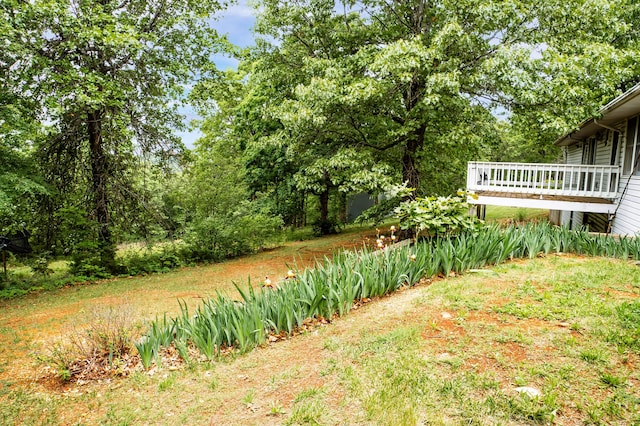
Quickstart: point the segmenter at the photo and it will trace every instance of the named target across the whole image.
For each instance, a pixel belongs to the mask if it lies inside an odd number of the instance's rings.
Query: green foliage
[[[134,342],[135,347],[138,352],[142,364],[145,369],[149,369],[151,365],[153,360],[157,355],[157,351],[159,347],[154,341],[150,340],[147,336],[143,336],[139,341]]]
[[[640,303],[639,301],[621,303],[616,309],[617,318],[620,328],[613,334],[608,336],[608,340],[614,343],[628,347],[637,352],[640,353]]]
[[[364,1],[339,11],[333,3],[305,1],[290,3],[262,0],[256,26],[259,43],[250,63],[242,64],[250,71],[251,96],[266,112],[265,123],[277,120],[280,127],[270,128],[262,143],[284,146],[299,157],[299,179],[315,177],[315,185],[321,185],[318,172],[345,147],[393,167],[394,179],[405,181],[423,195],[447,194],[462,184],[466,160],[486,156],[544,161],[555,157],[553,139],[593,113],[595,109],[620,92],[620,85],[638,79],[637,46],[630,42],[639,33],[633,24],[638,16],[637,8],[626,2],[548,1],[542,6],[535,2],[492,0],[423,3],[419,1],[395,2]],[[505,130],[491,112],[507,110],[514,125]],[[523,137],[528,137],[527,144],[518,145]],[[571,19],[570,26],[557,24]]]
[[[539,253],[566,251],[599,255],[606,253],[627,259],[640,257],[640,243],[637,238],[632,240],[594,237],[585,232],[575,232],[543,223],[503,229],[495,225],[440,238],[420,241],[413,246],[388,247],[379,251],[343,252],[316,264],[315,268],[297,272],[295,278],[289,279],[274,288],[265,288],[257,292],[250,284],[246,290],[236,286],[242,298],[242,302],[237,302],[221,294],[197,307],[195,316],[190,316],[186,304],[181,304],[182,315],[171,321],[164,320],[164,331],[157,321],[152,324],[153,333],[148,333],[149,342],[161,342],[162,347],[177,341],[183,346],[191,342],[207,359],[212,359],[221,353],[222,349],[235,348],[244,352],[265,341],[267,334],[293,333],[308,318],[329,320],[336,315],[342,316],[349,312],[354,301],[386,295],[405,285],[412,286],[422,279],[439,275],[446,276],[500,263],[510,258],[536,257]],[[620,306],[619,316],[629,333],[622,341],[637,341],[637,305]],[[147,352],[145,356],[150,356],[148,347],[140,347]],[[565,313],[556,313],[564,318]]]
[[[479,222],[476,218],[468,214],[469,210],[465,194],[451,197],[438,197],[418,198],[404,202],[393,211],[399,219],[402,229],[413,230],[416,240],[422,232],[432,236],[451,236],[477,229]]]
[[[48,194],[50,189],[45,184],[39,172],[33,157],[33,142],[41,137],[39,125],[32,112],[32,106],[23,96],[13,93],[7,89],[9,76],[4,67],[8,59],[8,53],[4,48],[0,55],[0,61],[3,65],[3,70],[0,74],[0,229],[7,233],[9,226],[28,221],[30,217],[30,204],[35,202],[37,198]],[[0,32],[3,32],[2,28],[3,22],[0,26]]]
[[[46,254],[41,256],[34,259],[31,263],[30,267],[34,276],[39,277],[47,277],[51,275],[54,271],[48,266],[50,261]]]
[[[237,209],[218,216],[209,216],[201,219],[192,225],[184,237],[192,259],[197,261],[210,260],[219,260],[244,254],[254,252],[264,247],[277,236],[282,223],[280,218],[271,216],[268,212],[256,210],[254,204],[248,202],[240,204]]]
[[[415,191],[415,188],[407,188],[406,184],[400,185],[393,185],[384,189],[383,194],[384,197],[382,201],[378,202],[377,204],[361,213],[356,220],[357,223],[366,223],[371,222],[375,225],[381,222],[392,215],[395,209],[408,197]]]
[[[164,273],[182,266],[190,265],[193,261],[191,252],[185,243],[170,242],[153,245],[146,245],[142,247],[132,247],[121,251],[118,255],[117,260],[124,272],[130,275],[137,275],[153,273]]]
[[[25,97],[33,111],[25,117],[47,123],[46,137],[31,140],[21,137],[19,147],[9,153],[27,152],[26,146],[35,148],[41,174],[52,189],[50,197],[37,197],[43,238],[47,246],[52,245],[56,229],[51,217],[61,208],[88,206],[86,216],[95,221],[94,234],[81,247],[88,254],[76,262],[78,273],[95,276],[118,272],[114,259],[114,224],[126,223],[128,212],[146,204],[146,195],[137,191],[135,178],[143,163],[150,160],[158,164],[176,165],[184,148],[174,131],[183,127],[183,118],[179,112],[185,86],[191,83],[195,74],[206,76],[213,68],[209,62],[210,55],[220,47],[219,38],[207,20],[223,6],[215,0],[196,1],[182,0],[160,5],[143,1],[119,2],[114,0],[81,2],[72,7],[64,0],[27,2],[5,1],[0,9],[2,57],[3,69],[11,69],[11,73],[1,73],[2,99],[5,91]],[[26,185],[33,181],[22,178],[14,181]],[[32,183],[30,192],[42,194]],[[29,191],[25,190],[15,191],[15,196]]]

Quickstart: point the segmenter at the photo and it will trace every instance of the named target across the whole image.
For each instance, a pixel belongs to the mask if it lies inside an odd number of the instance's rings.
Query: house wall
[[[574,211],[571,220],[571,229],[578,229],[582,227],[583,226],[583,222],[584,214],[585,213],[581,212]]]
[[[611,139],[611,132],[603,130],[597,137],[595,156],[593,163],[597,165],[607,166],[611,164],[611,160],[613,145]],[[571,229],[579,229],[586,221],[584,212],[573,212],[573,217],[570,211],[563,211],[560,215],[560,225],[571,225]],[[574,145],[566,148],[566,152],[567,164],[582,164],[582,145]],[[593,228],[599,231],[606,229],[606,215],[602,215],[590,214],[589,222],[591,223]],[[618,144],[615,163],[620,165],[622,154],[622,139]]]
[[[632,175],[621,175],[618,192],[621,196],[618,208],[615,215],[611,232],[617,234],[640,234],[640,174],[636,173]],[[624,157],[624,150],[626,142],[626,121],[619,125],[625,129],[623,133],[623,142],[619,154],[619,164],[622,164]],[[633,141],[628,142],[633,144]]]
[[[567,147],[567,164],[581,164],[582,158],[582,147],[578,147],[577,145],[575,145]]]
[[[617,234],[640,234],[640,175],[636,174],[632,176],[621,176],[618,193],[625,191],[616,213],[611,232]],[[595,165],[607,165],[611,163],[612,145],[608,132],[603,132],[597,144],[595,158]],[[583,225],[584,216],[583,212],[574,212],[572,217],[570,211],[563,211],[560,215],[560,223],[564,225],[571,223],[572,229],[576,229]],[[582,164],[582,146],[574,145],[566,148],[566,164]],[[615,164],[621,165],[623,160],[624,146],[626,142],[625,126],[626,121],[614,126],[622,131],[617,151]]]
[[[612,232],[616,234],[636,234],[640,233],[640,175],[636,175],[630,176],[623,176],[621,179],[619,192],[624,192],[617,211],[612,228]],[[626,185],[626,191],[623,190]]]

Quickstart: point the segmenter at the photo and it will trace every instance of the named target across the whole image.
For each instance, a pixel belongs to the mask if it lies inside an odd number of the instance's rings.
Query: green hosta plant
[[[476,230],[481,222],[476,218],[468,214],[469,207],[466,201],[464,192],[459,192],[457,196],[417,198],[403,203],[395,209],[395,214],[399,218],[402,229],[413,231],[416,239],[422,234],[426,234],[434,236],[447,236],[456,235],[466,231]]]

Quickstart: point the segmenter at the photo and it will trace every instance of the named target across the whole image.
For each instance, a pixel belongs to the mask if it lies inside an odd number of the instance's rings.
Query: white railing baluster
[[[541,195],[571,195],[589,197],[615,198],[619,180],[619,166],[604,166],[560,164],[510,163],[486,162],[468,162],[467,189],[471,191],[483,191],[521,193]]]

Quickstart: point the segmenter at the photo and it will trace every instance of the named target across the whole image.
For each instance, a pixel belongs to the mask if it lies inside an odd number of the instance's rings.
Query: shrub
[[[282,221],[279,217],[275,217],[263,210],[255,210],[255,206],[250,203],[243,203],[233,212],[226,215],[205,217],[193,224],[185,236],[187,246],[195,260],[205,261],[210,260],[221,260],[228,257],[233,257],[244,254],[254,252],[266,246],[268,242],[272,241],[282,225]]]
[[[312,228],[313,230],[313,235],[317,237],[327,235],[337,234],[339,231],[339,225],[334,219],[328,219],[324,221],[319,221],[313,224]]]
[[[465,193],[460,193],[456,196],[419,198],[404,202],[394,210],[396,215],[400,220],[401,229],[413,230],[416,240],[422,232],[434,236],[450,236],[469,231],[476,230],[480,221],[476,218],[468,215],[469,207],[465,198]]]
[[[89,313],[85,327],[81,329],[75,329],[63,340],[56,342],[50,351],[44,358],[45,362],[56,367],[60,378],[64,380],[69,380],[79,378],[94,378],[112,374],[126,374],[119,368],[126,365],[132,348],[132,340],[137,331],[137,327],[132,320],[133,316],[131,307],[127,305],[120,305],[93,309]]]
[[[190,264],[190,252],[185,243],[177,242],[169,242],[152,245],[147,245],[141,248],[135,246],[121,251],[118,256],[118,261],[123,272],[130,275],[136,275],[152,273],[164,273],[176,268]]]
[[[46,254],[41,255],[41,256],[34,259],[30,262],[30,268],[34,277],[47,277],[51,275],[53,271],[49,266],[49,259]]]

